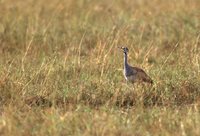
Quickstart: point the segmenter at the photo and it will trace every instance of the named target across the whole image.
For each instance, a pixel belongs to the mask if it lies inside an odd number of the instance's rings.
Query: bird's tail
[[[148,83],[153,84],[154,83],[152,79],[148,76],[147,75],[144,79],[143,77],[143,81]]]

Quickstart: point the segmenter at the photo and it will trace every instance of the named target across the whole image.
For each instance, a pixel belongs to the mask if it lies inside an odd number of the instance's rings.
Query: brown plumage
[[[136,81],[141,81],[146,82],[152,84],[153,84],[153,80],[145,73],[145,71],[140,68],[136,67],[130,67],[137,72],[135,73]]]

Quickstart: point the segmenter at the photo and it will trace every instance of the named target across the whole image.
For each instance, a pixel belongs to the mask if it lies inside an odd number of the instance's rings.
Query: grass
[[[0,0],[0,7],[0,96],[0,135],[121,135],[125,136],[134,135],[199,135],[200,131],[200,33],[200,13],[199,8],[200,4],[199,0],[174,0],[170,1],[158,0],[149,1],[143,0],[127,1],[119,0],[115,1],[109,0],[96,1],[82,0],[53,1],[42,0],[38,1],[32,0],[25,1],[17,0],[14,3],[10,0]],[[155,83],[152,87],[147,85],[135,84],[126,84],[122,73],[123,63],[123,53],[118,50],[117,45],[126,45],[129,49],[129,63],[142,68],[151,76]]]

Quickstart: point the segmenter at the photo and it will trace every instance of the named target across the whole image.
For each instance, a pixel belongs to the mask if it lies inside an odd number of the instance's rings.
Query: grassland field
[[[0,135],[9,136],[122,136],[200,136],[200,0],[91,0],[14,0],[0,0]],[[116,47],[120,45],[129,47],[128,61],[131,65],[143,68],[154,81],[154,86],[137,83],[133,85],[126,82],[123,76],[123,53]]]

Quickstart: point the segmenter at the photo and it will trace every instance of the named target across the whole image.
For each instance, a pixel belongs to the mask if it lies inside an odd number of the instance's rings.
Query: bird
[[[140,82],[144,82],[148,83],[153,84],[153,80],[149,77],[143,69],[137,67],[133,67],[128,64],[128,60],[127,55],[129,51],[130,50],[126,47],[117,47],[119,48],[123,51],[124,55],[124,71],[123,69],[124,76],[126,80],[126,81],[130,82],[134,84],[134,83],[139,81]]]

